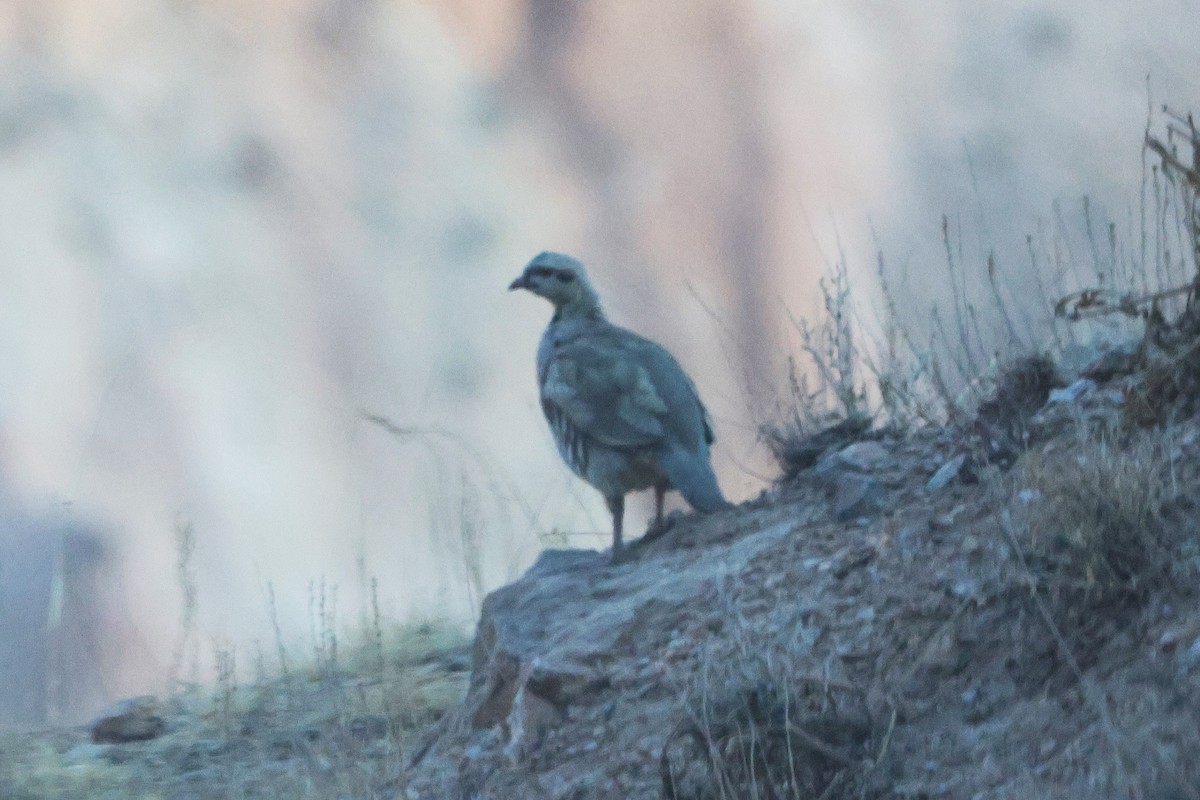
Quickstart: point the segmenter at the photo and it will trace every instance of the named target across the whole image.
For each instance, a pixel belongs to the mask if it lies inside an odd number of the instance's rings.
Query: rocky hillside
[[[614,566],[602,552],[547,550],[523,578],[487,596],[472,648],[434,640],[427,629],[397,650],[376,619],[365,645],[352,649],[325,630],[316,636],[314,669],[290,668],[281,650],[282,676],[254,683],[240,688],[229,660],[215,696],[131,701],[89,728],[0,739],[0,797],[22,800],[54,798],[377,798],[391,800],[590,798],[1192,798],[1200,785],[1200,537],[1200,316],[1193,308],[1171,325],[1149,321],[1145,340],[1095,353],[1077,370],[1042,356],[1016,360],[996,377],[990,397],[969,421],[902,431],[846,422],[807,438],[794,431],[776,441],[786,476],[775,488],[736,509],[703,517],[676,514],[660,534],[634,543],[632,562]]]
[[[410,754],[398,798],[878,798],[1197,797],[1200,780],[1200,601],[1195,590],[1200,564],[1200,508],[1196,501],[1200,463],[1196,330],[1176,331],[1171,345],[1150,342],[1102,353],[1073,374],[1041,357],[1012,363],[974,419],[956,428],[903,434],[844,426],[821,440],[796,441],[782,452],[794,477],[733,512],[676,519],[664,535],[636,546],[636,561],[615,567],[595,551],[547,551],[523,578],[487,597],[473,648],[471,681],[465,700]]]

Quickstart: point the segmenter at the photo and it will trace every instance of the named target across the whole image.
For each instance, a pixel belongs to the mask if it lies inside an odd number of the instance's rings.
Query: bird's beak
[[[527,288],[528,284],[525,280],[525,275],[523,274],[517,278],[508,286],[508,290],[510,291]]]

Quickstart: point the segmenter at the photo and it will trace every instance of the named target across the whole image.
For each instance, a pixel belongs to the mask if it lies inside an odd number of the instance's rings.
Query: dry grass
[[[1174,461],[1172,436],[1158,432],[1141,434],[1121,444],[1106,437],[1083,438],[1065,451],[1028,455],[1016,469],[1014,494],[1008,501],[1030,572],[1031,589],[1044,597],[1056,623],[1070,631],[1089,624],[1098,614],[1139,606],[1150,592],[1164,592],[1195,577],[1188,550],[1195,548],[1189,527],[1171,518],[1171,511],[1185,494],[1195,490],[1194,479],[1181,474]]]
[[[89,800],[156,800],[164,795],[152,789],[139,789],[131,771],[123,767],[101,762],[79,765],[70,765],[50,742],[25,736],[10,735],[0,738],[0,796],[8,800],[74,800],[79,797]]]
[[[1157,714],[1150,709],[1166,700],[1159,689],[1150,690],[1135,679],[1120,685],[1121,698],[1114,701],[1096,688],[1097,670],[1110,671],[1141,654],[1113,652],[1112,644],[1145,636],[1144,626],[1164,610],[1195,603],[1195,584],[1200,575],[1200,541],[1196,540],[1193,497],[1200,485],[1195,457],[1179,461],[1182,452],[1172,431],[1138,432],[1125,441],[1084,434],[1069,450],[1026,455],[1014,473],[1011,494],[997,511],[1016,560],[1014,600],[1031,609],[1027,623],[1014,625],[1014,641],[1026,644],[1012,658],[1013,665],[1033,663],[1027,653],[1045,648],[1032,644],[1050,638],[1054,661],[1063,664],[1091,714],[1094,734],[1111,758],[1108,769],[1095,770],[1096,792],[1108,797],[1197,797],[1200,765],[1179,750],[1179,742],[1195,738],[1194,725],[1183,724],[1164,708]],[[1172,677],[1164,664],[1159,680],[1177,684],[1171,703],[1190,703],[1195,689],[1186,669]]]
[[[362,575],[366,599],[352,630],[339,625],[338,587],[321,579],[310,582],[308,594],[309,639],[307,648],[297,648],[282,632],[273,584],[266,584],[266,610],[274,631],[273,646],[242,653],[229,641],[202,642],[195,628],[198,602],[192,564],[197,532],[182,520],[176,531],[178,554],[176,570],[182,597],[180,632],[167,675],[174,696],[163,702],[167,733],[151,741],[99,747],[88,746],[83,729],[0,739],[0,798],[18,800],[106,800],[120,798],[169,798],[173,800],[216,800],[288,797],[309,800],[393,797],[406,761],[432,724],[463,699],[469,674],[468,639],[461,627],[447,622],[395,624],[381,617],[377,579]],[[488,520],[510,514],[514,504],[530,515],[509,481],[483,455],[447,433],[401,429],[380,418],[372,419],[394,435],[426,447],[442,482],[450,512],[442,520],[456,560],[466,593],[477,606],[487,588],[482,537]],[[200,683],[201,661],[212,661],[215,679],[210,686]]]
[[[738,610],[734,599],[726,596],[719,600],[725,607],[726,630],[735,648],[733,653],[710,650],[680,691],[685,697],[681,717],[667,737],[659,760],[663,800],[781,800],[863,798],[879,796],[871,781],[875,765],[886,751],[888,733],[895,720],[873,720],[861,688],[812,672],[810,630],[782,628],[765,637]]]
[[[466,635],[444,625],[383,626],[377,619],[369,628],[333,650],[330,632],[318,629],[313,651],[308,657],[291,656],[292,669],[285,674],[270,674],[259,660],[259,678],[246,684],[238,684],[234,651],[218,647],[219,681],[209,690],[192,689],[166,703],[167,734],[153,741],[79,750],[83,732],[0,738],[0,798],[17,800],[117,800],[148,798],[191,800],[292,797],[316,800],[377,797],[400,773],[405,759],[427,727],[463,699],[467,678]]]
[[[712,682],[699,692],[689,718],[675,727],[666,741],[660,763],[664,797],[668,800],[756,800],[760,798],[860,797],[862,793],[861,774],[864,769],[864,745],[873,739],[870,721],[862,710],[847,709],[835,690],[817,685],[789,686],[789,681],[764,680],[751,683]]]

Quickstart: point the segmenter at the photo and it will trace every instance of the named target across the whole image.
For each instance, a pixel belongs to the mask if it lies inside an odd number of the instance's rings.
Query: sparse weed
[[[214,707],[213,712],[219,731],[224,738],[229,739],[236,731],[236,700],[238,693],[236,650],[229,643],[216,643],[214,647],[214,662],[217,672],[217,682],[213,702]]]
[[[960,428],[977,420],[980,406],[995,396],[1012,364],[1036,357],[1054,363],[1068,346],[1088,350],[1092,342],[1156,339],[1145,384],[1129,398],[1129,415],[1142,424],[1165,424],[1164,407],[1177,415],[1194,413],[1196,408],[1177,409],[1174,401],[1182,395],[1200,395],[1200,360],[1193,335],[1182,345],[1163,346],[1156,332],[1167,318],[1178,331],[1180,320],[1193,320],[1189,333],[1200,331],[1200,308],[1194,283],[1200,275],[1200,140],[1191,118],[1165,110],[1167,137],[1156,139],[1147,123],[1146,152],[1155,154],[1161,163],[1146,165],[1139,230],[1132,219],[1124,233],[1084,196],[1075,214],[1056,201],[1048,221],[1040,220],[1026,239],[1026,264],[1009,264],[987,243],[980,244],[979,269],[973,268],[961,225],[943,215],[941,229],[947,297],[931,306],[926,325],[917,322],[910,303],[899,309],[890,270],[880,249],[875,270],[883,302],[871,326],[856,324],[847,266],[841,257],[830,265],[830,276],[820,284],[826,314],[819,326],[797,321],[805,364],[790,359],[784,396],[773,421],[759,428],[787,477],[797,472],[794,456],[814,434],[848,419],[878,420],[905,429],[930,423]]]
[[[815,327],[805,320],[791,318],[800,339],[800,350],[807,362],[801,363],[793,356],[788,357],[786,386],[774,412],[774,420],[759,425],[759,434],[775,458],[785,476],[790,477],[815,461],[814,447],[827,447],[831,438],[850,441],[870,428],[873,418],[861,373],[866,360],[857,343],[853,311],[850,306],[851,292],[845,260],[840,256],[828,277],[819,283],[825,312],[822,323]],[[889,383],[888,402],[894,404],[903,380]]]
[[[333,679],[339,671],[338,651],[338,636],[336,626],[336,610],[337,590],[336,586],[328,586],[323,576],[319,582],[309,582],[308,592],[310,640],[312,648],[313,665],[318,677],[322,679]]]
[[[289,657],[279,621],[275,590],[272,582],[268,581],[266,585],[267,597],[267,607],[275,643],[276,654],[278,662],[279,678],[285,697],[290,701],[289,688],[291,684],[291,673],[289,667]]]
[[[363,416],[403,443],[420,445],[429,459],[431,496],[435,507],[430,518],[430,534],[437,550],[447,549],[445,563],[460,565],[459,581],[464,585],[470,606],[477,609],[494,578],[486,568],[487,564],[498,564],[502,561],[483,551],[485,543],[500,542],[504,559],[502,581],[514,580],[521,563],[521,555],[511,540],[512,533],[520,528],[537,530],[537,516],[505,471],[482,451],[455,433],[435,428],[403,427],[382,416],[368,414]]]
[[[177,685],[181,680],[184,663],[190,652],[193,665],[192,683],[198,678],[198,650],[196,636],[197,586],[192,562],[196,541],[195,531],[192,525],[181,520],[176,523],[176,576],[181,592],[181,613],[179,637],[172,658],[168,679],[170,684]]]

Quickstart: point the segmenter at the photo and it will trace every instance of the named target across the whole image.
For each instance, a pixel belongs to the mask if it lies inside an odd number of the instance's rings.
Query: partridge
[[[525,289],[550,301],[556,310],[537,347],[537,374],[541,404],[559,453],[572,471],[602,493],[613,519],[613,561],[622,559],[624,496],[629,492],[653,487],[656,500],[656,524],[661,525],[664,493],[676,488],[696,511],[711,512],[730,507],[721,491],[711,465],[709,447],[715,441],[711,421],[690,378],[666,348],[607,320],[580,260],[559,253],[543,252],[534,257],[508,289]]]

